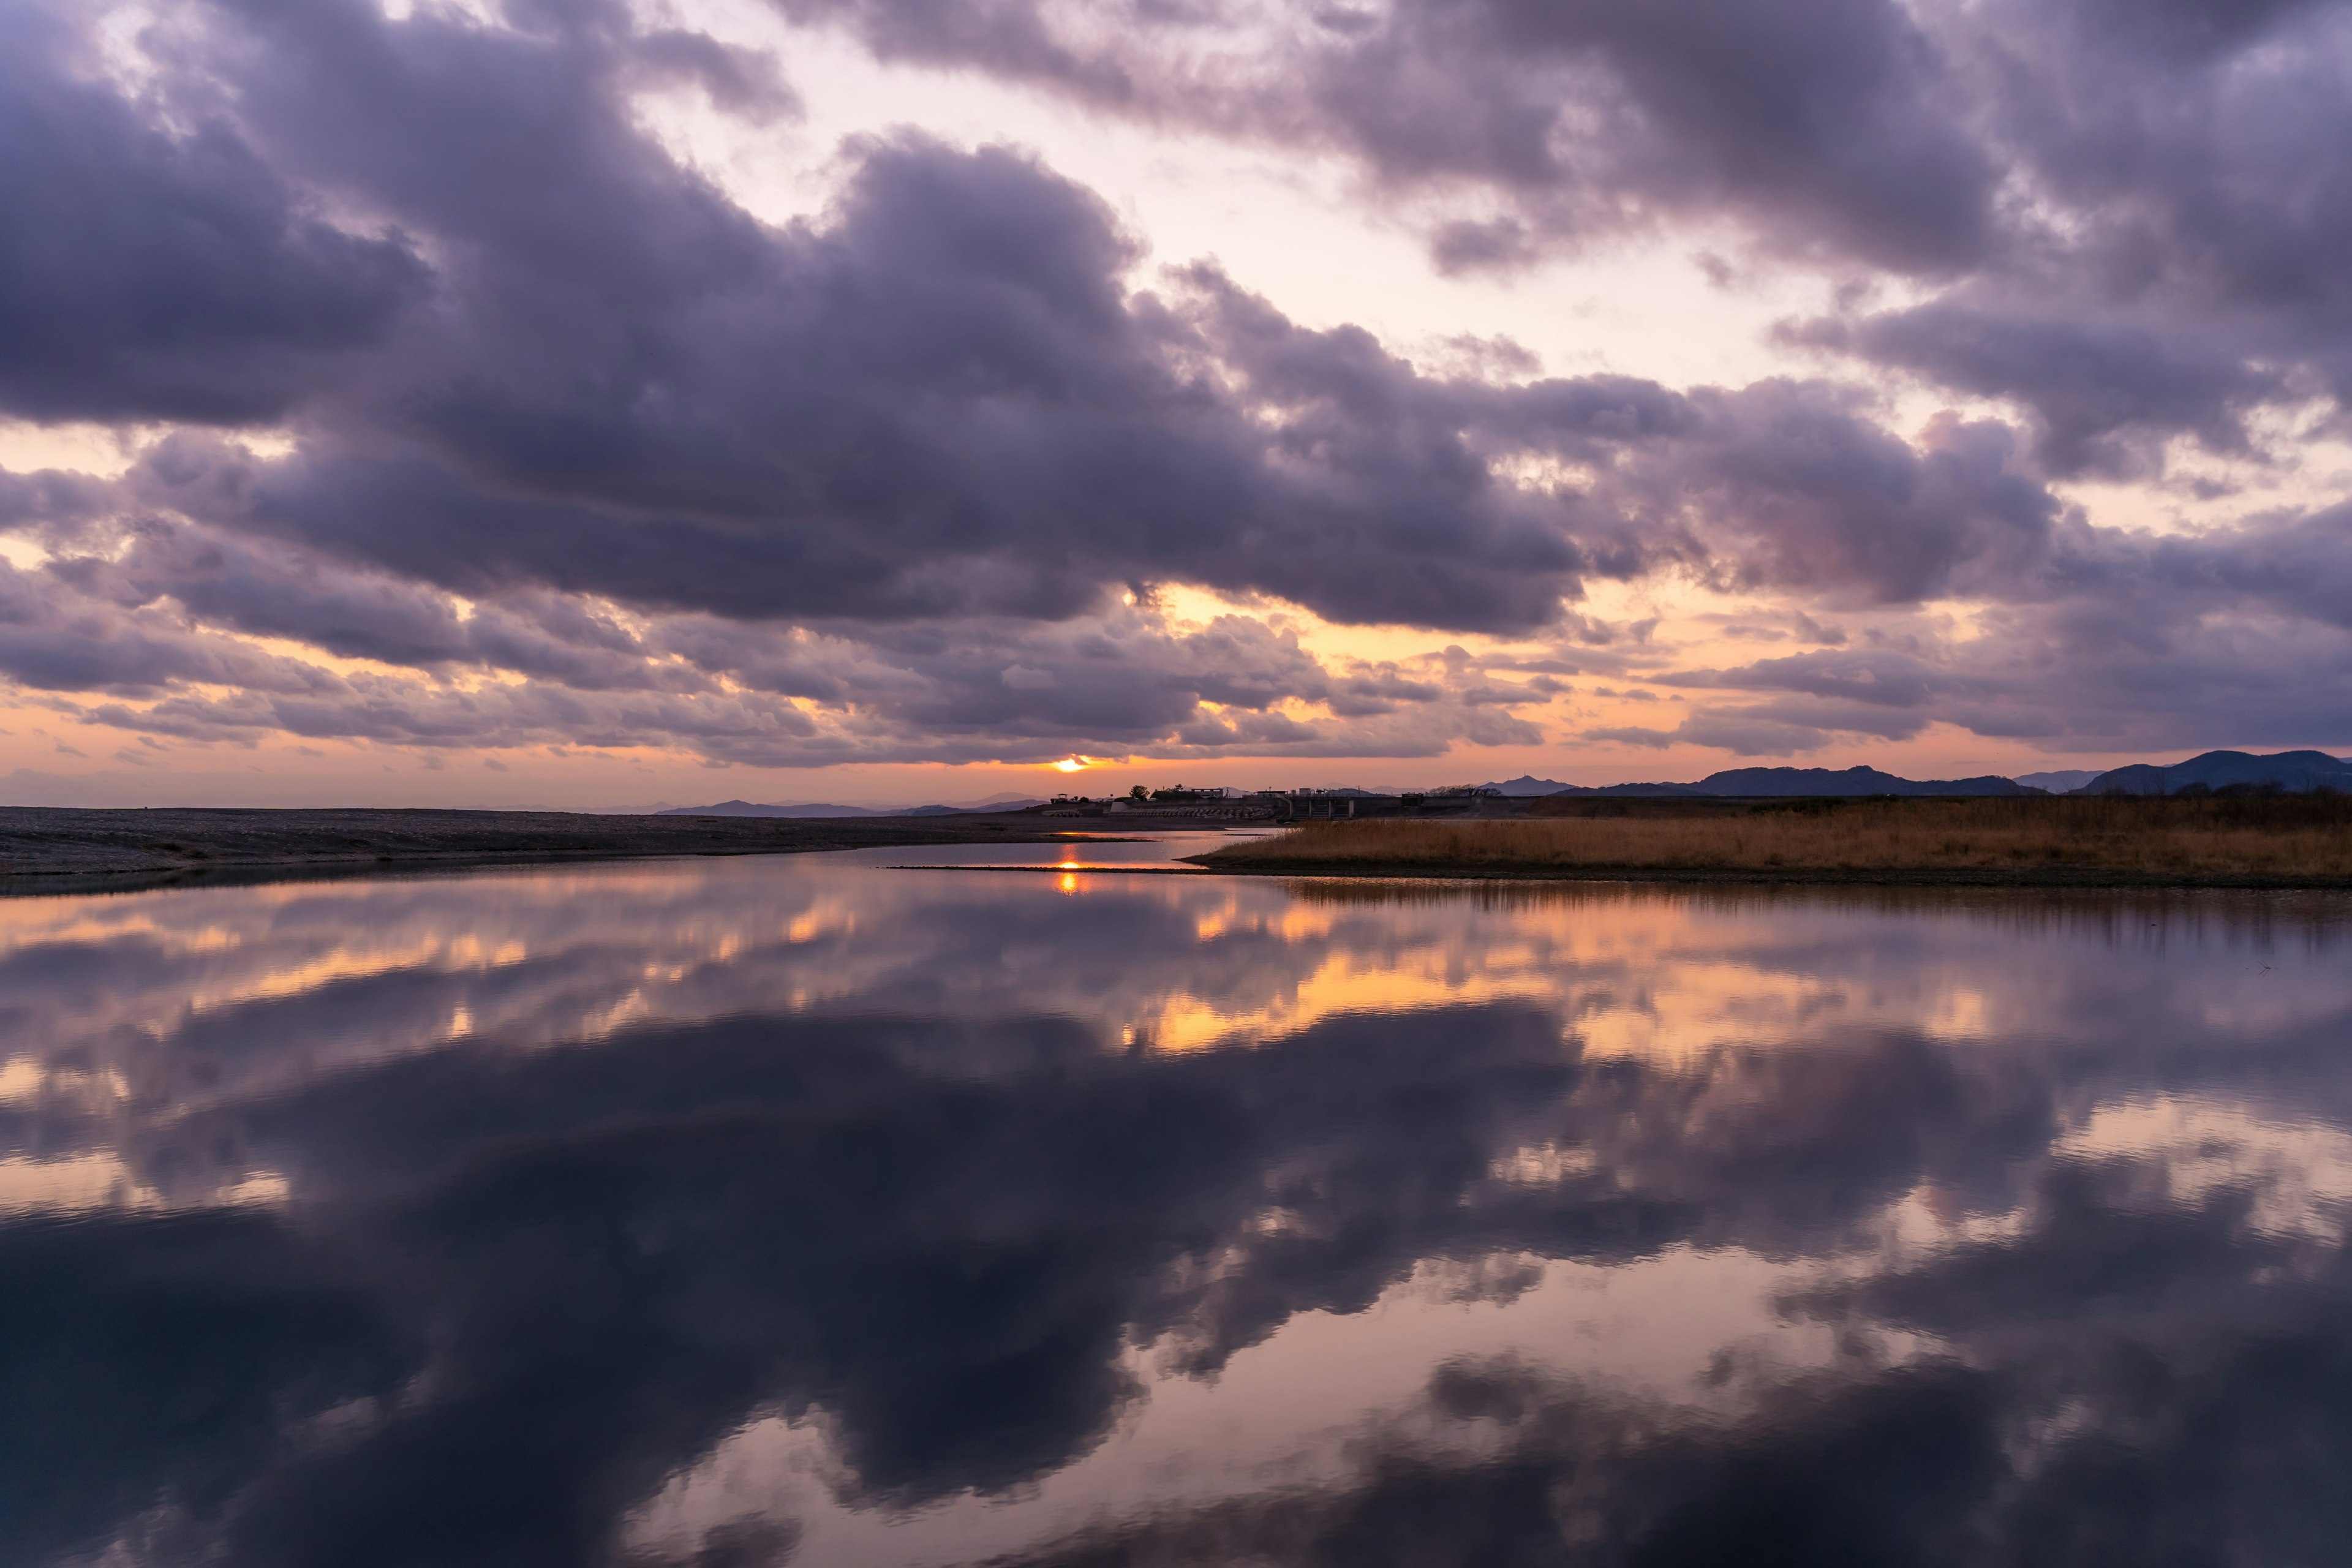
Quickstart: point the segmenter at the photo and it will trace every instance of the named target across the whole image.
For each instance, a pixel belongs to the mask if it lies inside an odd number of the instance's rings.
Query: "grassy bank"
[[[2352,886],[2352,796],[2292,796],[2238,799],[2095,799],[2046,798],[1771,803],[1687,816],[1607,815],[1496,821],[1389,820],[1318,823],[1218,849],[1197,861],[1214,869],[1297,875],[1620,876],[2059,884],[2090,883],[2268,886]]]

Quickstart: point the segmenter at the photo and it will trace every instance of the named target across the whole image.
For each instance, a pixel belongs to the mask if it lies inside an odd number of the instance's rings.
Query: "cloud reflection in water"
[[[2352,1338],[2343,1327],[2352,1161],[2346,910],[2326,900],[1298,884],[1166,875],[883,872],[870,857],[810,857],[0,903],[0,1336],[22,1348],[0,1373],[0,1504],[15,1561],[306,1563],[1486,1562],[2297,1560],[2352,1527]]]

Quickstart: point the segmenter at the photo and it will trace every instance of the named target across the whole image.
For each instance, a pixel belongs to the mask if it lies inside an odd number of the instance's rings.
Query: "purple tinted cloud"
[[[328,225],[224,115],[199,111],[186,127],[172,131],[89,76],[89,40],[37,6],[0,6],[0,406],[34,419],[170,419],[231,424],[272,418],[350,371],[356,353],[381,342],[425,290],[427,269],[401,236],[356,234]]]
[[[1034,0],[1003,0],[985,30],[923,28],[929,7],[891,0],[780,0],[796,19],[832,18],[887,54],[980,68],[1075,94],[1106,110],[1181,121],[1226,135],[1343,153],[1381,190],[1485,211],[1433,219],[1432,256],[1442,271],[1515,268],[1608,236],[1695,217],[1734,226],[1760,251],[1809,258],[1862,278],[1883,270],[1944,291],[1927,308],[1812,325],[1800,335],[1967,392],[2014,399],[2038,421],[2041,453],[2058,473],[2146,471],[2153,445],[2176,435],[2233,447],[2251,405],[2310,390],[2281,372],[2295,366],[2339,401],[2352,382],[2352,300],[2339,259],[2352,241],[2352,10],[2340,0],[2003,0],[1987,6],[1911,7],[1888,0],[1677,0],[1635,6],[1582,0],[1411,0],[1347,10],[1274,0],[1216,8],[1143,10],[1121,28],[1072,26],[1073,10]]]
[[[1934,630],[1693,676],[1687,717],[1639,733],[1765,754],[1955,721],[1990,735],[2195,744],[2220,724],[2294,742],[2347,739],[2339,637],[2352,582],[2342,514],[2280,515],[2161,541],[2094,525],[2053,493],[2054,478],[2158,474],[2169,439],[2256,458],[2252,421],[2352,377],[2346,289],[2345,6],[2064,5],[1923,16],[1875,0],[1624,5],[1410,0],[1362,15],[1141,5],[1081,32],[1055,6],[791,0],[793,19],[846,26],[886,58],[982,69],[1111,111],[1353,155],[1375,184],[1500,212],[1442,232],[1439,260],[1456,268],[1531,258],[1600,233],[1707,216],[1766,251],[1909,280],[1921,301],[1787,325],[1835,376],[1678,390],[1628,374],[1509,380],[1420,368],[1363,329],[1304,327],[1208,263],[1156,274],[1106,202],[1024,153],[891,135],[856,144],[833,209],[782,227],[759,221],[646,135],[631,95],[680,82],[755,122],[796,112],[777,60],[594,0],[531,0],[494,27],[430,7],[395,22],[362,0],[216,0],[157,23],[136,93],[113,80],[72,11],[1,5],[0,411],[26,419],[281,426],[282,456],[184,429],[117,480],[0,475],[0,526],[43,541],[54,558],[7,577],[0,669],[33,690],[107,694],[121,723],[186,739],[352,736],[415,745],[664,743],[768,763],[1152,751],[1410,755],[1540,738],[1520,710],[1555,693],[1512,678],[1665,668],[1574,607],[1590,584],[1664,577],[1877,616],[1957,597],[1986,605],[1983,637]],[[1319,659],[1255,619],[1180,632],[1128,596],[1169,580],[1296,603],[1329,620],[1555,639],[1559,669]],[[1887,429],[1874,381],[1893,373],[2015,405],[2015,421],[1944,416],[1908,437]],[[290,639],[374,668],[339,675],[228,635]],[[1250,18],[1295,21],[1246,58],[1215,53]]]

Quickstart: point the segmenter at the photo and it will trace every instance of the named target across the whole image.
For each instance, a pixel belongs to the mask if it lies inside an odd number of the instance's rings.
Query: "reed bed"
[[[1691,817],[1601,816],[1532,820],[1384,820],[1314,823],[1198,858],[1215,868],[1344,874],[1564,875],[1665,873],[1860,879],[1906,876],[2028,881],[2114,880],[2255,885],[2352,886],[2352,797],[2293,796],[2242,799],[2021,798],[1778,803]]]

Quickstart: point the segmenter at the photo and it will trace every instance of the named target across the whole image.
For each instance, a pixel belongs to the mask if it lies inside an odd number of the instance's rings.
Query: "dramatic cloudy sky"
[[[0,773],[14,801],[626,805],[721,798],[913,800],[1067,786],[1045,763],[1097,758],[1087,784],[1675,778],[1758,761],[1877,764],[1916,776],[2084,765],[2229,747],[2352,746],[2352,2],[2290,0],[0,0]]]

